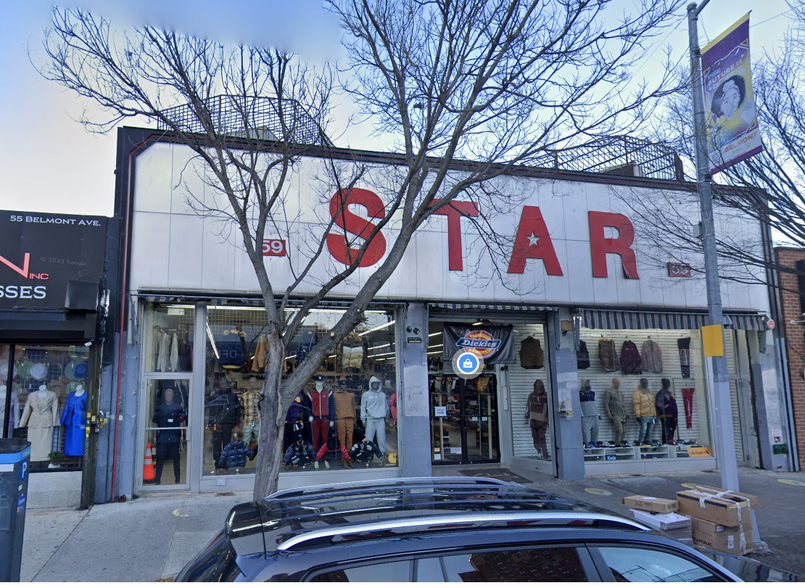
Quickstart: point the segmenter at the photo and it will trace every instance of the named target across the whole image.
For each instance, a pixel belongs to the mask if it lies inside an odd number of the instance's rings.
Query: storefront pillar
[[[562,332],[561,321],[572,321],[572,315],[568,309],[560,309],[548,319],[548,343],[553,361],[551,368],[551,386],[553,413],[550,420],[554,423],[555,457],[558,478],[566,480],[580,480],[585,478],[584,456],[581,425],[581,415],[578,399],[579,386],[574,334],[572,329]],[[569,401],[572,408],[572,417],[563,416],[560,407],[563,400]]]
[[[401,363],[397,370],[402,376],[399,380],[398,391],[401,395],[401,403],[402,417],[399,428],[400,459],[401,475],[405,477],[432,476],[428,387],[427,349],[428,345],[428,315],[427,306],[422,303],[410,303],[406,308],[399,310],[397,314],[396,348],[402,351],[397,358]]]
[[[774,453],[774,444],[787,449],[791,442],[783,436],[785,412],[777,367],[778,362],[771,332],[762,331],[758,333],[750,331],[748,339],[750,366],[752,375],[754,406],[757,423],[758,442],[762,468],[773,471],[792,471],[789,453]]]

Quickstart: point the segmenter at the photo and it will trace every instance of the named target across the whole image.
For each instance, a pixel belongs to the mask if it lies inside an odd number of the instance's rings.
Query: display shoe
[[[314,465],[314,469],[319,469],[319,462],[317,461],[312,465]]]
[[[351,459],[349,459],[345,461],[345,464],[347,468],[353,469],[356,467]]]
[[[324,463],[324,465],[326,469],[330,469],[330,465],[328,461],[325,460]]]

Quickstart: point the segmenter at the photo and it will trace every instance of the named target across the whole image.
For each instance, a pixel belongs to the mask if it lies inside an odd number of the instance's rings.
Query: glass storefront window
[[[476,378],[465,380],[455,375],[452,364],[443,360],[443,322],[431,321],[429,325],[428,350],[428,363],[432,461],[437,464],[450,464],[496,462],[500,460],[499,434],[497,410],[498,400],[498,387],[495,367],[491,365]]]
[[[582,328],[580,336],[578,372],[579,380],[579,398],[585,445],[585,462],[680,458],[689,456],[689,447],[709,447],[705,385],[699,330],[594,330]]]
[[[186,474],[187,470],[189,413],[187,409],[189,400],[189,380],[154,379],[147,382],[147,405],[146,410],[149,420],[146,430],[146,441],[150,446],[154,472],[153,480],[143,480],[157,485],[164,484],[172,484],[183,485],[187,483]]]
[[[195,308],[188,305],[172,305],[168,306],[154,305],[150,314],[149,329],[149,335],[145,341],[146,372],[191,372],[193,368],[193,341]]]
[[[0,347],[0,415],[5,426],[5,436],[24,438],[31,442],[31,471],[37,471],[52,469],[81,469],[83,465],[88,380],[89,376],[89,348],[82,345],[50,345],[4,344]]]
[[[388,312],[366,311],[367,319],[339,345],[335,353],[324,361],[312,379],[300,391],[286,415],[283,443],[283,471],[306,471],[396,466],[398,461],[395,333],[393,316]],[[260,425],[259,402],[263,384],[266,315],[261,309],[230,307],[209,307],[207,315],[205,361],[203,475],[253,473]],[[341,310],[312,311],[287,350],[284,373],[291,374],[316,343],[341,317]]]

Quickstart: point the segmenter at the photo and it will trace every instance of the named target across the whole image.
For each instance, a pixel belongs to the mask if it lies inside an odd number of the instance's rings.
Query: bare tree
[[[786,34],[781,52],[763,55],[753,66],[753,88],[757,109],[758,123],[763,141],[763,152],[719,173],[715,178],[715,198],[723,217],[749,217],[770,228],[774,241],[786,246],[805,247],[805,75],[798,65],[805,57],[805,7],[798,1],[788,3],[792,13],[792,24]],[[680,79],[679,90],[664,100],[664,113],[654,126],[655,136],[674,146],[685,160],[688,180],[695,181],[694,149],[689,74],[683,66],[675,75]],[[733,235],[728,228],[718,234],[718,250],[724,261],[720,272],[722,278],[754,281],[753,275],[763,283],[767,281],[761,269],[796,273],[796,269],[780,265],[760,252],[757,235],[751,244],[744,235]],[[690,218],[681,217],[666,203],[640,201],[627,197],[634,212],[647,223],[669,227],[665,243],[656,245],[669,256],[701,253],[701,242],[692,235]],[[726,222],[725,227],[736,226]]]
[[[127,117],[143,117],[170,132],[194,152],[200,175],[222,195],[220,203],[197,203],[199,212],[229,217],[258,277],[268,321],[266,375],[263,391],[255,499],[276,489],[280,460],[283,417],[294,397],[343,338],[362,322],[365,309],[399,264],[413,236],[429,217],[450,206],[472,221],[490,244],[490,256],[507,249],[490,222],[494,212],[506,210],[520,196],[495,189],[493,179],[535,161],[546,152],[598,137],[627,133],[649,113],[656,98],[666,94],[667,79],[653,90],[630,79],[629,69],[642,55],[643,43],[661,30],[681,2],[673,0],[639,2],[634,15],[618,15],[608,1],[503,1],[333,0],[328,7],[341,18],[350,60],[346,89],[381,132],[393,136],[401,154],[394,172],[389,171],[381,183],[385,211],[360,233],[351,233],[330,219],[321,224],[302,267],[294,267],[292,284],[276,284],[266,270],[260,248],[267,228],[294,224],[284,216],[283,195],[296,164],[316,144],[316,156],[327,160],[324,189],[342,195],[336,216],[344,214],[353,189],[372,175],[366,166],[326,158],[329,143],[322,132],[329,114],[330,76],[306,68],[296,57],[266,49],[230,47],[145,26],[117,40],[106,20],[78,10],[57,10],[44,42],[49,61],[42,74],[104,108],[109,117],[85,123],[103,132]],[[290,375],[282,378],[284,352],[309,313],[362,266],[369,274],[337,322]],[[311,271],[321,256],[328,236],[337,235],[346,245],[346,260],[310,291]],[[254,115],[256,102],[267,104],[278,122],[268,137]],[[229,100],[239,115],[236,126],[221,127],[215,100]],[[379,260],[369,257],[370,245],[384,234],[389,241],[386,256]],[[459,194],[483,212],[477,217],[452,202]],[[292,296],[300,304],[288,313]],[[298,121],[315,122],[300,128]]]

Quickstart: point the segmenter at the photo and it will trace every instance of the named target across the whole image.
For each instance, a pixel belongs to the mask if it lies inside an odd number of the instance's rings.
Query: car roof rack
[[[342,525],[332,525],[303,532],[285,540],[276,547],[277,551],[287,551],[306,543],[342,537],[343,541],[369,540],[377,538],[377,533],[390,532],[397,536],[416,533],[421,529],[451,531],[463,526],[472,526],[475,530],[536,526],[565,527],[591,526],[643,531],[651,531],[649,527],[627,519],[612,515],[595,513],[567,511],[557,512],[515,513],[511,512],[491,513],[492,512],[428,516],[394,520]]]
[[[295,488],[278,491],[266,497],[265,500],[283,500],[306,499],[340,493],[352,489],[358,489],[364,494],[376,488],[381,490],[415,488],[425,489],[432,488],[461,487],[487,487],[506,488],[526,490],[521,484],[484,477],[452,476],[444,476],[439,478],[421,477],[411,477],[353,481],[318,485]]]

